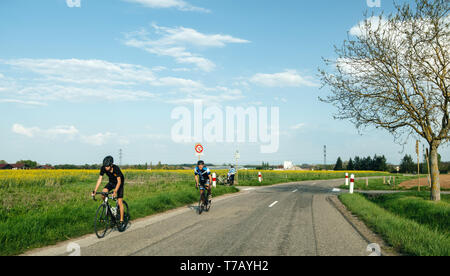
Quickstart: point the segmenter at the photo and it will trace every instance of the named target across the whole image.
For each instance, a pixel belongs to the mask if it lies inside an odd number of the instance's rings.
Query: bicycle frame
[[[119,207],[117,202],[115,198],[110,195],[114,194],[112,192],[106,193],[101,192],[97,192],[96,195],[103,195],[104,197],[103,203],[107,208],[107,215],[109,215],[113,220],[114,224],[118,225],[117,224],[117,219],[115,215],[114,215],[112,211],[111,206],[109,203],[109,199],[116,201],[116,204],[117,212],[120,212]],[[95,201],[95,196],[94,199]]]

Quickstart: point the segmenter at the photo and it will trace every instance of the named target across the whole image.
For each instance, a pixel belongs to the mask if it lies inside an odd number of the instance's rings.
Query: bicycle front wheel
[[[200,196],[199,204],[198,205],[198,210],[199,216],[203,211],[204,205],[203,194]]]
[[[110,217],[108,213],[108,209],[106,205],[102,203],[97,210],[94,225],[95,232],[98,238],[100,239],[104,237],[107,231],[110,224]]]

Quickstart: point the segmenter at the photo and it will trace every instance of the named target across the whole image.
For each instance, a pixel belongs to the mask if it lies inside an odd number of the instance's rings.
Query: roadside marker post
[[[348,186],[349,186],[349,175],[347,172],[345,175],[345,185]]]
[[[260,171],[258,174],[258,179],[261,184],[262,181],[262,175]]]
[[[350,184],[350,194],[353,194],[354,192],[354,184],[355,178],[354,174],[351,175]]]
[[[214,188],[216,188],[217,182],[217,177],[216,173],[213,173],[212,176],[213,183],[212,183]]]

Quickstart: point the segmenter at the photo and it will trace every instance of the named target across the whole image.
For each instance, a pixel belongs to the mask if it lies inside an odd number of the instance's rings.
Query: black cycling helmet
[[[104,158],[103,162],[103,166],[105,167],[109,167],[113,165],[114,161],[113,157],[112,156],[108,156]]]
[[[205,162],[201,160],[199,161],[198,161],[197,165],[205,165]]]

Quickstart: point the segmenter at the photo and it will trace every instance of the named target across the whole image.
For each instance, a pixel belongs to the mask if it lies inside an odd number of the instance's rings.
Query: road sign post
[[[239,173],[238,162],[240,158],[240,154],[238,149],[235,154],[236,171],[235,180],[237,186],[239,183]]]
[[[194,148],[197,156],[198,156],[198,160],[200,160],[202,155],[203,155],[204,147],[200,144],[196,144]]]

